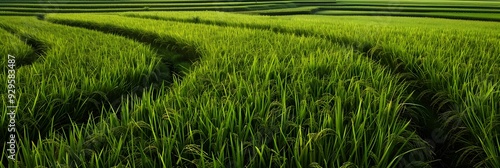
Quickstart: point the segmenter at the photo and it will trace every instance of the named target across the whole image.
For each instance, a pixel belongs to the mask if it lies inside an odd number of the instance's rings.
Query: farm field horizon
[[[0,77],[1,97],[0,134],[1,148],[0,167],[65,167],[104,168],[139,167],[266,167],[419,168],[435,167],[494,168],[500,166],[500,1],[486,0],[252,0],[245,1],[211,0],[0,0],[0,60],[2,67]]]

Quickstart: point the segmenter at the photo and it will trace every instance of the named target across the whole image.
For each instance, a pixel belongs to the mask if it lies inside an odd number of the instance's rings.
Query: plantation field
[[[438,1],[422,0],[417,1],[411,0],[309,0],[258,0],[254,1],[250,0],[240,1],[218,0],[190,0],[186,1],[172,0],[95,0],[88,1],[70,0],[39,1],[27,0],[21,0],[19,1],[0,1],[0,15],[11,16],[27,16],[42,15],[48,13],[91,13],[114,12],[167,11],[215,11],[238,12],[249,14],[272,15],[298,15],[302,14],[335,15],[382,16],[398,16],[427,17],[470,20],[499,21],[500,11],[500,2],[496,1],[478,0],[467,1],[457,0],[442,0]]]
[[[480,0],[384,0],[272,0],[268,1],[178,0],[71,0],[37,1],[31,0],[9,1],[0,1],[0,61],[1,65],[0,86],[9,91],[1,93],[0,135],[1,147],[0,167],[86,167],[90,168],[147,167],[373,167],[387,168],[432,167],[500,167],[500,2]],[[14,135],[17,142],[13,153],[9,143]],[[15,119],[7,112],[16,110]],[[15,132],[10,131],[15,122]]]
[[[175,166],[222,167],[299,167],[303,166],[330,167],[402,167],[410,165],[417,167],[446,167],[462,165],[470,167],[496,167],[499,163],[498,111],[500,94],[498,90],[500,55],[499,23],[417,18],[364,16],[254,16],[216,12],[128,12],[112,14],[49,14],[43,21],[32,17],[0,17],[1,34],[10,42],[2,46],[2,54],[11,53],[18,58],[17,76],[19,152],[17,162],[8,163],[6,151],[2,157],[3,166],[28,167],[61,165],[91,167],[170,167]],[[7,115],[3,113],[1,130],[7,135]],[[6,108],[7,102],[3,101],[2,108]]]
[[[322,11],[315,14],[324,15],[349,16],[392,16],[413,17],[417,17],[440,18],[457,19],[464,20],[471,20],[492,21],[496,21],[496,22],[500,21],[500,15],[488,14],[461,14],[439,13],[408,13],[382,12],[366,12],[346,11]]]

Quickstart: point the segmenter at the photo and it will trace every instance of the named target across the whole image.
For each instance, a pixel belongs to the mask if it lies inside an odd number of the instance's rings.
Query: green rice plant
[[[111,4],[105,4],[93,5],[89,4],[83,5],[79,4],[75,5],[52,5],[38,4],[32,5],[28,4],[24,5],[16,5],[18,4],[1,6],[0,11],[9,12],[13,14],[13,12],[26,13],[75,13],[98,12],[116,12],[139,11],[203,11],[207,10],[218,11],[245,11],[252,10],[275,9],[292,7],[296,7],[292,3],[284,2],[262,2],[258,3],[240,2],[227,2],[223,3],[202,3],[172,4]]]
[[[482,6],[499,7],[500,3],[496,1],[482,0],[473,1],[451,0],[444,0],[438,1],[422,0],[418,1],[406,0],[402,1],[398,0],[394,0],[376,1],[371,0],[367,1],[363,0],[351,0],[347,1],[337,1],[341,4],[349,4],[351,5],[356,4],[365,5],[369,4],[378,5],[384,4],[405,5],[450,5],[471,6]]]
[[[398,16],[419,17],[423,17],[442,18],[455,19],[468,20],[491,21],[500,21],[500,16],[492,13],[456,13],[434,12],[427,12],[423,13],[417,12],[391,12],[369,11],[352,11],[332,10],[322,10],[317,12],[314,14],[325,15],[341,15],[345,16],[348,15],[361,16],[365,15],[372,16]]]
[[[23,12],[14,12],[0,11],[0,16],[35,16],[39,15],[39,13],[35,13]]]
[[[210,12],[202,14],[198,12],[188,12],[170,13],[163,13],[126,13],[122,15],[173,21],[192,22],[188,18],[194,15],[203,16],[199,23],[225,26],[272,30],[279,33],[297,34],[325,38],[333,42],[348,46],[352,46],[357,50],[365,53],[375,60],[391,68],[396,72],[410,74],[415,77],[416,87],[425,87],[421,95],[433,102],[429,106],[437,111],[441,111],[442,122],[451,135],[456,135],[447,140],[464,144],[455,140],[464,135],[467,146],[479,148],[478,152],[481,157],[466,157],[470,154],[462,150],[461,157],[456,164],[467,164],[478,167],[498,167],[498,148],[500,140],[493,127],[484,127],[494,125],[499,122],[495,110],[490,110],[499,105],[494,103],[498,98],[498,89],[497,85],[499,77],[497,68],[500,62],[498,58],[500,41],[498,37],[498,23],[453,21],[439,19],[440,24],[434,24],[439,20],[432,19],[388,17],[336,17],[302,16],[271,17],[267,16],[248,16],[215,12]],[[467,134],[454,134],[459,130]],[[471,114],[480,114],[483,118]],[[490,141],[482,141],[485,139],[493,139]]]
[[[349,164],[361,167],[395,167],[411,153],[421,153],[428,157],[414,162],[429,163],[430,147],[407,126],[411,123],[401,118],[410,96],[406,90],[408,86],[382,67],[349,48],[344,48],[320,38],[277,34],[269,31],[169,22],[162,22],[109,15],[67,14],[47,16],[47,20],[51,22],[108,31],[109,29],[128,34],[142,34],[165,44],[180,43],[188,50],[194,50],[201,55],[201,59],[181,81],[175,80],[171,88],[155,101],[146,92],[143,97],[123,102],[121,117],[117,120],[112,111],[107,111],[108,117],[102,117],[98,124],[87,124],[92,128],[84,130],[93,133],[85,137],[79,129],[72,129],[73,134],[79,135],[81,141],[89,136],[107,135],[104,141],[106,146],[97,150],[103,155],[94,155],[84,167],[110,167],[118,165],[168,167],[174,166],[263,167],[285,166],[298,167],[312,165],[328,167],[338,167]],[[59,144],[71,146],[75,143],[65,139]],[[45,152],[44,145],[39,145],[35,151]],[[127,133],[112,134],[113,130],[122,130]],[[30,158],[37,160],[53,160],[40,157]],[[63,163],[71,159],[61,158]]]
[[[190,2],[223,2],[227,0],[185,0],[181,1],[177,0],[129,0],[52,0],[22,0],[14,1],[10,0],[6,0],[5,3],[30,3],[51,4],[80,4],[95,3],[99,4],[106,3],[104,4],[115,3],[149,3],[170,2],[177,3]]]
[[[28,64],[34,61],[34,52],[32,48],[24,42],[19,37],[14,35],[3,29],[0,29],[0,35],[2,40],[0,40],[0,56],[1,54],[0,60],[2,67],[2,71],[1,69],[2,74],[5,74],[8,68],[7,67],[7,62],[8,56],[9,54],[15,56],[16,62],[18,66],[20,66]]]
[[[339,10],[350,11],[348,10],[355,11],[383,11],[390,12],[388,11],[397,12],[419,12],[423,13],[428,12],[447,12],[468,13],[496,13],[500,12],[500,10],[496,9],[484,9],[464,8],[442,7],[396,7],[398,8],[393,7],[389,7],[367,6],[324,6],[326,7],[321,7],[318,9],[323,10]]]
[[[1,133],[0,141],[4,142],[1,147],[2,151],[0,162],[4,162],[7,158],[6,154],[7,144],[10,136],[9,132],[10,132],[9,126],[11,119],[8,113],[11,109],[7,109],[7,106],[11,106],[8,94],[13,92],[7,91],[8,87],[8,84],[12,84],[15,86],[20,86],[15,79],[15,77],[13,82],[9,82],[13,79],[12,78],[8,78],[9,74],[14,74],[11,72],[16,72],[21,66],[25,66],[32,62],[35,58],[34,52],[32,48],[21,40],[20,38],[14,35],[3,29],[0,29],[0,63],[2,67],[0,77],[0,88],[3,90],[0,94],[1,99],[0,108],[2,109],[2,113],[0,115],[0,135]],[[9,66],[9,59],[15,59],[15,66]],[[9,55],[15,56],[10,58]],[[17,97],[19,95],[13,95]]]
[[[146,3],[148,2],[140,3],[112,3],[114,2],[106,3],[93,3],[77,4],[65,3],[67,4],[53,3],[46,4],[40,3],[1,3],[3,7],[29,8],[49,8],[72,9],[83,9],[88,8],[86,9],[99,8],[134,8],[145,7],[145,6],[153,8],[181,7],[198,7],[221,6],[237,6],[254,5],[258,4],[262,5],[291,4],[290,2],[284,1],[277,1],[257,2],[259,3],[251,2],[188,2],[181,3],[175,2],[160,2],[162,1],[154,3]],[[112,4],[112,6],[109,5]]]
[[[63,130],[67,127],[71,120],[76,122],[87,121],[90,115],[100,115],[101,108],[114,106],[121,96],[141,91],[141,87],[148,87],[151,83],[171,80],[170,72],[151,49],[147,46],[125,38],[77,28],[73,28],[40,21],[34,18],[18,17],[1,17],[0,27],[8,29],[23,37],[39,41],[47,48],[43,56],[36,62],[29,66],[23,66],[17,70],[16,93],[20,98],[18,108],[19,125],[24,126],[18,128],[21,139],[34,140],[44,137],[51,132],[50,126]],[[164,71],[157,72],[158,68]],[[31,149],[27,146],[26,150]]]
[[[122,15],[163,20],[159,21],[107,15],[48,15],[49,22],[140,36],[169,45],[170,50],[180,47],[187,52],[197,53],[203,57],[182,81],[175,80],[171,89],[165,89],[159,99],[153,99],[152,91],[145,92],[142,97],[122,101],[120,112],[97,106],[104,114],[98,123],[91,120],[83,127],[75,123],[61,136],[51,127],[47,138],[40,138],[35,146],[28,141],[24,142],[23,160],[36,160],[31,166],[38,164],[49,166],[82,164],[86,167],[143,166],[258,167],[288,167],[311,166],[334,167],[348,166],[369,167],[393,167],[406,164],[425,166],[432,160],[428,144],[413,132],[415,121],[422,117],[414,115],[411,121],[401,119],[412,105],[411,98],[419,96],[430,101],[426,106],[443,117],[439,121],[448,132],[446,142],[463,147],[452,162],[477,167],[499,167],[498,109],[499,49],[498,23],[390,17],[354,17],[290,16],[284,17],[250,16],[217,12],[162,12],[158,13],[126,13]],[[10,26],[2,25],[13,30],[19,29],[21,22]],[[56,105],[42,105],[52,112]],[[37,29],[24,29],[25,33],[42,28],[38,25]],[[408,76],[402,79],[391,73]],[[407,94],[418,89],[414,96]],[[438,141],[437,137],[430,135],[433,141]],[[50,68],[42,73],[51,72]]]
[[[299,14],[310,14],[314,13],[312,11],[318,7],[312,7],[308,6],[306,7],[299,7],[287,8],[275,9],[257,10],[247,11],[241,12],[239,13],[250,14],[271,15],[280,15]]]
[[[89,3],[98,4],[121,3],[133,4],[138,3],[187,3],[185,2],[194,3],[206,3],[210,2],[214,3],[227,2],[232,2],[228,0],[92,0],[88,1],[80,0],[55,0],[51,1],[29,0],[19,0],[17,1],[6,1],[6,3],[15,3],[13,2],[22,3],[32,3],[53,4],[85,4]],[[260,0],[263,1],[269,1],[267,0]],[[277,1],[281,1],[279,0],[274,0]]]
[[[413,3],[405,3],[399,2],[393,3],[347,3],[345,2],[341,3],[337,3],[333,6],[356,6],[377,7],[396,8],[411,7],[417,7],[438,8],[451,8],[476,9],[499,9],[499,6],[482,5],[478,4],[472,4],[464,5],[448,3],[435,4],[431,4],[420,1],[421,2]],[[321,5],[324,6],[326,5]]]

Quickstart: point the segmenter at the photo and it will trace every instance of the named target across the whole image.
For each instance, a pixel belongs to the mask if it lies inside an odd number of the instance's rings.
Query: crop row
[[[430,4],[422,3],[422,2],[411,4],[403,3],[399,2],[401,3],[336,3],[335,6],[340,7],[360,6],[367,7],[377,7],[394,8],[392,9],[401,8],[411,7],[430,8],[453,8],[474,9],[500,9],[500,6],[477,5],[472,4],[466,5],[459,5],[451,3],[447,4],[446,3],[440,4]]]
[[[323,15],[349,16],[351,15],[356,16],[391,16],[414,17],[423,17],[442,18],[453,19],[466,20],[489,21],[500,21],[500,15],[493,13],[457,13],[435,12],[427,12],[423,13],[417,12],[397,12],[375,11],[354,11],[332,10],[322,10],[314,12],[314,14]],[[267,13],[270,15],[279,15],[287,11],[271,10],[265,10],[261,11],[251,11],[251,13]],[[313,13],[312,9],[309,13]],[[296,10],[299,11],[301,10]]]
[[[441,8],[419,7],[388,7],[356,6],[327,6],[323,7],[320,7],[319,10],[340,10],[361,11],[385,11],[406,12],[458,12],[477,13],[500,13],[500,10],[496,9],[484,9],[452,8]]]
[[[227,11],[248,11],[255,10],[272,9],[281,8],[296,7],[292,4],[288,4],[284,3],[285,4],[258,4],[244,5],[234,6],[230,5],[212,6],[200,6],[178,7],[152,7],[144,6],[140,7],[122,8],[79,8],[75,9],[67,8],[28,8],[6,7],[0,7],[0,11],[9,12],[18,12],[41,13],[74,13],[97,12],[115,12],[138,11],[202,11],[206,10]]]
[[[498,7],[484,8],[465,6],[459,6],[453,7],[439,6],[439,8],[431,7],[423,7],[423,5],[415,5],[420,8],[409,7],[394,5],[396,6],[385,6],[377,4],[373,5],[367,5],[363,4],[358,6],[339,4],[327,6],[321,6],[316,4],[310,6],[295,4],[299,7],[292,7],[276,9],[253,10],[240,12],[238,13],[255,14],[276,16],[281,15],[294,15],[307,14],[330,15],[337,15],[376,16],[399,16],[422,17],[445,18],[451,19],[470,20],[493,21],[500,21],[498,13],[500,11]]]
[[[7,66],[8,55],[14,55],[16,59],[17,64],[22,65],[22,64],[26,64],[34,60],[33,56],[34,52],[32,48],[24,42],[18,37],[12,34],[5,30],[1,29],[0,30],[0,43],[0,62],[2,66],[2,67],[1,71],[3,75],[7,70]]]
[[[353,17],[332,17],[339,20],[339,22],[329,20],[332,16],[251,16],[239,14],[230,14],[222,12],[191,12],[187,11],[185,12],[132,12],[118,13],[122,15],[132,17],[138,17],[161,20],[207,24],[222,26],[243,27],[261,29],[269,29],[274,31],[278,31],[282,33],[291,33],[307,35],[316,35],[316,36],[328,34],[327,32],[319,33],[317,28],[313,31],[308,28],[315,26],[313,25],[305,25],[295,28],[292,27],[293,22],[305,20],[314,24],[333,23],[343,25],[342,29],[349,26],[358,26],[362,23],[365,23],[370,26],[378,26],[385,27],[398,23],[398,25],[394,25],[394,27],[402,26],[408,28],[413,26],[425,28],[439,28],[463,31],[465,29],[458,26],[462,25],[468,29],[472,29],[476,32],[486,29],[489,31],[494,31],[497,24],[495,23],[481,22],[465,22],[450,20],[439,20],[442,22],[447,24],[429,24],[432,20],[416,18],[368,17],[355,17],[358,21],[349,21],[349,19]],[[273,24],[268,24],[272,21],[276,21],[285,25]],[[362,40],[358,42],[351,40],[354,43],[361,43],[367,40]],[[331,29],[332,25],[324,25],[326,26]],[[300,7],[308,10],[312,8]],[[245,21],[240,20],[237,18],[244,18]],[[368,27],[363,30],[369,30],[369,27]],[[342,37],[347,37],[347,35],[343,35]],[[344,33],[336,33],[341,35]]]
[[[305,6],[303,7],[296,7],[276,9],[255,10],[238,12],[238,13],[249,14],[269,15],[273,16],[288,15],[311,14],[321,15],[344,16],[394,16],[417,17],[422,17],[443,18],[452,19],[467,20],[490,21],[500,21],[500,15],[493,13],[460,13],[438,12],[411,12],[389,11],[364,11],[334,10],[322,9],[318,6]]]
[[[362,167],[393,167],[403,161],[424,164],[429,161],[430,150],[426,143],[414,133],[409,121],[405,121],[401,116],[410,114],[412,105],[408,103],[407,85],[379,65],[348,48],[344,48],[319,38],[277,34],[269,31],[158,21],[109,15],[72,14],[68,15],[48,15],[47,21],[108,32],[111,29],[129,36],[142,36],[164,44],[174,41],[198,52],[201,58],[190,73],[181,81],[175,80],[170,90],[154,101],[148,93],[139,98],[124,102],[118,117],[114,110],[104,110],[107,115],[98,122],[91,121],[83,126],[74,125],[66,137],[54,134],[44,141],[40,140],[31,150],[23,150],[22,163],[28,167],[33,166],[28,160],[47,166],[53,166],[55,161],[61,164],[89,167],[136,166],[196,166],[252,167],[321,165],[327,167],[354,165]],[[423,157],[418,160],[411,160],[408,154],[416,154]],[[55,151],[66,151],[54,156]]]
[[[351,0],[345,1],[339,0],[336,2],[343,4],[383,4],[396,5],[394,6],[401,5],[414,5],[418,4],[427,5],[453,5],[474,6],[494,6],[499,7],[500,5],[497,1],[484,0],[462,1],[453,0],[447,1],[448,0],[434,1],[423,0],[419,1],[411,1],[389,0],[381,0],[383,1],[375,0]],[[297,1],[298,0],[293,0],[293,1]]]
[[[17,112],[19,137],[24,137],[27,143],[26,150],[30,149],[29,142],[47,136],[55,129],[65,129],[72,122],[86,121],[93,116],[100,115],[101,110],[110,106],[115,106],[119,103],[121,96],[141,91],[141,87],[148,87],[152,82],[171,78],[170,70],[165,65],[160,63],[159,59],[149,47],[125,38],[108,35],[88,30],[58,25],[40,21],[35,18],[17,17],[1,17],[0,27],[4,28],[24,38],[40,42],[45,49],[43,53],[37,61],[28,66],[16,67],[16,95],[19,99]],[[2,124],[0,130],[7,130],[6,125]],[[1,107],[5,110],[7,104],[2,103]],[[6,141],[6,137],[2,136],[2,140]],[[23,53],[18,53],[20,58]]]
[[[9,104],[7,88],[8,84],[8,80],[12,78],[8,78],[8,74],[15,74],[13,73],[8,73],[9,68],[8,64],[9,56],[10,54],[16,58],[9,58],[17,61],[14,64],[16,69],[20,65],[19,62],[23,62],[31,57],[34,52],[31,47],[26,44],[17,37],[11,34],[7,30],[0,29],[0,39],[2,39],[0,42],[0,62],[2,67],[0,77],[0,87],[3,90],[0,95],[2,98],[1,102],[1,106],[5,110],[7,104]],[[4,139],[3,136],[8,135],[7,125],[9,125],[10,117],[4,110],[0,116],[0,134],[3,135],[1,139],[5,142],[7,142],[7,139]],[[7,143],[2,144],[2,149],[6,149],[5,146]],[[6,158],[2,153],[1,157]],[[15,86],[17,84],[10,82]],[[15,76],[11,76],[14,78],[15,80]]]
[[[453,8],[447,7],[443,8],[439,7],[440,8],[422,7],[397,7],[399,6],[392,7],[388,7],[356,6],[324,6],[317,9],[322,10],[341,10],[362,11],[384,11],[405,12],[453,12],[474,13],[500,13],[500,9],[489,9],[459,8]]]
[[[498,21],[496,14],[500,11],[500,7],[499,3],[483,1],[477,1],[477,3],[472,3],[465,1],[415,2],[395,1],[339,1],[331,0],[317,1],[285,0],[281,1],[277,0],[272,1],[165,1],[93,1],[89,2],[77,1],[56,1],[53,3],[36,3],[28,1],[12,2],[0,2],[0,15],[38,15],[35,13],[75,13],[98,12],[154,11],[200,11],[204,10],[234,12],[239,12],[268,15],[286,15],[309,14],[317,14],[338,15],[380,15],[401,16],[424,17],[433,17],[455,19]],[[436,12],[441,12],[447,14],[436,14]],[[476,14],[481,12],[481,16]]]
[[[370,18],[360,19],[353,21],[347,17],[338,17],[333,21],[328,17],[299,16],[293,17],[259,17],[220,13],[216,12],[208,13],[185,12],[181,13],[166,13],[129,13],[124,15],[139,17],[190,22],[195,18],[197,23],[264,29],[268,29],[284,33],[290,33],[322,37],[338,43],[353,47],[358,50],[370,55],[376,60],[398,72],[408,73],[415,78],[424,93],[421,94],[427,99],[432,99],[432,104],[436,111],[450,111],[439,114],[443,116],[443,122],[447,123],[447,129],[459,129],[465,126],[467,129],[460,131],[472,134],[467,139],[465,134],[456,134],[448,139],[458,139],[466,144],[467,148],[463,148],[464,152],[459,159],[463,165],[472,162],[478,166],[491,166],[500,165],[498,158],[500,151],[498,129],[495,125],[499,120],[498,116],[499,102],[498,82],[500,78],[498,66],[500,59],[496,56],[500,55],[499,46],[497,23],[478,23],[474,22],[466,23],[453,21],[439,20],[446,26],[436,26],[431,24],[436,20],[391,18],[387,21]],[[465,159],[468,154],[479,156],[480,160]],[[400,23],[393,27],[391,23]],[[297,22],[304,23],[297,26]],[[450,123],[459,123],[455,125]]]
[[[67,9],[90,8],[88,9],[95,8],[132,8],[153,7],[194,7],[217,6],[238,6],[262,4],[288,4],[291,2],[281,1],[271,1],[267,2],[228,2],[206,3],[150,3],[128,4],[124,4],[114,3],[110,7],[110,4],[94,4],[90,3],[86,4],[42,4],[35,4],[21,3],[1,4],[2,7],[30,8],[62,8]]]
[[[248,14],[253,15],[251,14],[264,15],[278,16],[281,15],[298,15],[302,14],[305,15],[310,14],[314,14],[314,11],[318,8],[316,7],[293,7],[291,8],[270,9],[258,10],[247,11],[243,11],[237,12],[243,14]]]
[[[129,4],[138,3],[184,3],[188,2],[193,3],[200,3],[215,2],[213,3],[222,2],[231,2],[234,0],[131,0],[133,1],[127,0],[85,0],[87,1],[81,0],[58,0],[44,1],[22,0],[13,1],[5,0],[6,1],[2,1],[2,3],[23,3],[40,4],[38,3],[47,4],[86,4],[90,3],[97,4],[103,4],[124,3],[131,3]],[[269,1],[267,0],[260,0],[263,1]],[[277,0],[272,0],[275,1],[279,1]]]

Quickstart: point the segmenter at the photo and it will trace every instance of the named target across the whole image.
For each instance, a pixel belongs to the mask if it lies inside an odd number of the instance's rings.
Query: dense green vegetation
[[[14,18],[1,18],[0,27],[32,41],[36,41],[44,50],[38,60],[29,66],[23,66],[17,69],[16,84],[16,92],[18,99],[19,136],[23,136],[27,142],[43,137],[54,131],[64,128],[71,121],[87,121],[90,114],[99,114],[100,109],[112,105],[116,105],[121,96],[141,86],[145,87],[156,78],[169,78],[170,74],[167,66],[159,63],[159,59],[148,47],[124,38],[81,29],[71,28],[40,21],[35,18],[26,18],[18,17]],[[7,125],[1,124],[1,130],[7,130]],[[7,137],[2,136],[2,140],[6,143]],[[2,108],[5,109],[6,104],[2,103]],[[24,56],[20,53],[19,57]],[[7,114],[3,113],[2,117]]]
[[[366,11],[353,11],[331,10],[324,10],[326,11],[321,11],[314,13],[321,15],[334,15],[347,16],[351,15],[358,16],[397,16],[420,17],[443,18],[453,19],[470,20],[493,21],[500,21],[500,15],[492,13],[456,13],[434,12],[428,12],[424,13],[414,12],[403,12],[405,13],[397,12],[373,11],[368,12]],[[287,11],[272,10],[268,10],[270,11],[265,10],[260,12],[264,13],[269,12],[274,14],[276,13],[281,14]],[[305,13],[309,13],[311,12],[306,12],[302,10]]]
[[[0,29],[0,39],[2,39],[0,42],[0,54],[3,55],[9,55],[7,54],[15,55],[19,65],[27,64],[30,63],[36,59],[36,56],[32,48],[22,41],[22,38],[14,36],[7,31]],[[1,56],[0,61],[2,65],[7,65],[7,57],[2,57]],[[8,67],[4,66],[1,70],[2,74],[6,72],[7,68]]]
[[[19,62],[18,65],[19,66],[23,65],[23,63],[27,63],[32,60],[33,60],[34,52],[28,45],[24,43],[17,37],[2,29],[0,29],[0,39],[2,39],[0,42],[0,53],[2,56],[0,59],[1,64],[3,65],[1,70],[0,79],[0,87],[6,90],[8,83],[7,84],[8,78],[8,55],[10,54],[15,56]],[[8,115],[3,113],[0,116],[0,135],[7,135],[7,130],[6,128],[9,123]],[[7,93],[2,91],[0,95],[2,98],[2,108],[5,108],[4,104],[7,104]],[[2,140],[5,142],[6,138],[4,139],[2,136]],[[2,146],[6,144],[3,142]]]
[[[220,0],[191,0],[187,1],[169,0],[134,0],[94,1],[29,1],[0,1],[0,15],[38,15],[42,13],[63,13],[114,12],[139,11],[215,11],[238,12],[267,15],[317,14],[322,15],[378,15],[401,16],[426,17],[473,20],[499,21],[498,16],[500,13],[500,3],[493,1],[467,1],[449,0],[433,1],[425,0],[415,1],[407,0],[403,1],[389,0],[385,1],[365,0],[284,0],[259,0],[255,1],[251,0],[242,1]]]
[[[150,38],[167,43],[174,40],[198,51],[202,58],[199,65],[180,83],[175,83],[170,91],[154,101],[147,93],[134,104],[136,108],[122,108],[120,119],[104,118],[100,124],[88,124],[84,130],[77,125],[73,127],[70,138],[57,137],[58,143],[44,144],[42,140],[34,148],[27,144],[22,146],[26,153],[35,152],[22,159],[50,166],[50,160],[59,160],[67,165],[88,163],[86,167],[111,167],[122,163],[131,166],[149,165],[157,167],[162,159],[165,165],[192,165],[205,166],[209,165],[230,166],[296,166],[314,164],[337,167],[346,164],[355,164],[361,166],[377,165],[381,167],[393,167],[409,152],[419,152],[430,156],[430,151],[419,137],[407,129],[408,123],[398,117],[402,112],[406,98],[406,85],[399,82],[398,78],[389,74],[381,67],[349,49],[342,49],[322,39],[275,34],[269,31],[240,29],[126,18],[115,16],[78,15],[77,23],[100,29],[113,29],[117,32],[141,34],[145,38]],[[75,154],[52,156],[52,149],[65,150],[67,145]],[[159,160],[147,156],[145,148],[151,148]],[[91,147],[80,142],[100,137],[105,139],[90,142]],[[95,148],[92,143],[103,143],[108,145]],[[87,157],[92,153],[101,153],[100,157]],[[110,111],[105,111],[105,117],[114,116]],[[292,162],[282,159],[295,158]],[[102,137],[111,133],[116,136]],[[374,159],[369,153],[379,156]],[[184,161],[175,163],[178,158]],[[192,159],[201,160],[198,164]],[[54,158],[40,157],[49,155]],[[135,155],[136,151],[143,154]],[[136,123],[139,128],[134,129]]]
[[[1,88],[7,88],[8,73],[7,54],[16,56],[16,90],[17,104],[16,123],[18,146],[16,161],[8,160],[6,149],[9,136],[0,136],[2,150],[0,167],[294,167],[500,167],[500,28],[500,3],[494,1],[422,0],[382,0],[275,0],[271,1],[173,0],[129,0],[85,1],[71,0],[43,1],[23,0],[19,1],[0,1],[0,16],[0,20]],[[0,115],[0,134],[6,135],[10,115],[5,112]],[[7,93],[2,92],[1,109],[8,109]]]
[[[165,13],[138,13],[124,14],[131,16],[190,22],[195,22],[192,18],[197,17],[196,22],[228,26],[245,27],[263,29],[269,29],[281,32],[323,37],[348,46],[353,46],[358,50],[374,56],[379,61],[395,70],[410,74],[419,85],[424,84],[423,92],[429,92],[439,95],[420,95],[428,98],[432,97],[438,111],[446,105],[451,107],[444,107],[448,112],[443,113],[445,121],[449,122],[454,118],[460,118],[470,129],[475,139],[469,139],[466,143],[473,147],[482,148],[482,152],[490,158],[498,158],[498,151],[487,151],[499,146],[497,131],[495,127],[498,104],[495,100],[499,99],[496,84],[500,77],[498,67],[500,59],[496,56],[500,55],[499,45],[497,24],[485,23],[481,24],[475,23],[465,23],[453,21],[446,21],[447,25],[439,28],[428,29],[430,20],[420,19],[414,19],[405,23],[398,19],[391,20],[399,26],[393,26],[389,23],[374,22],[371,18],[363,20],[349,21],[350,18],[338,18],[334,21],[327,17],[322,18],[309,16],[295,17],[287,17],[293,21],[276,19],[271,17],[256,17],[232,15],[228,16],[222,13],[213,13],[205,14],[184,12],[175,14]],[[475,31],[471,28],[465,30],[457,25],[475,27]],[[487,116],[476,116],[476,111]],[[486,125],[480,128],[476,125]],[[296,26],[297,22],[304,23]],[[447,102],[454,102],[447,105]]]

